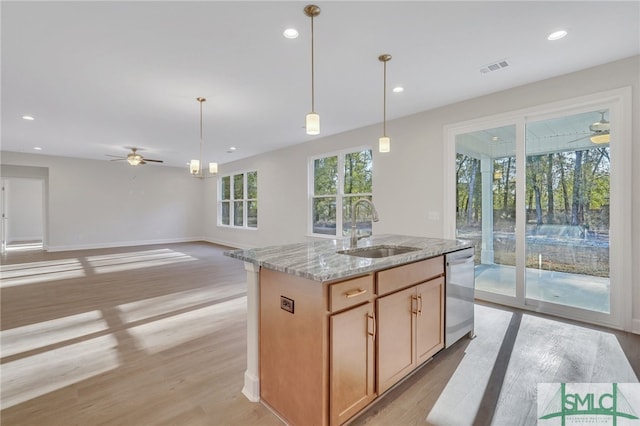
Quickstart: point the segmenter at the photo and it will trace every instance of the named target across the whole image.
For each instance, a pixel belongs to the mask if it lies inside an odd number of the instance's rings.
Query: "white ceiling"
[[[390,119],[640,54],[640,1],[599,1],[540,2],[329,1],[315,2],[323,11],[315,20],[316,110],[321,116],[321,136],[306,136],[303,117],[310,111],[310,19],[301,11],[311,1],[88,2],[1,2],[2,33],[2,150],[109,160],[108,155],[126,155],[128,147],[139,147],[146,157],[164,160],[165,165],[182,167],[199,153],[199,105],[195,97],[204,96],[204,160],[223,163],[382,121],[382,63],[376,58],[384,52],[394,56],[388,65],[388,87],[403,85],[404,93],[387,95],[387,115]],[[509,67],[482,75],[479,68],[506,58]],[[570,31],[567,37],[555,42],[546,41],[547,34],[560,28]],[[286,27],[296,27],[301,35],[293,41],[281,36]],[[22,115],[34,115],[35,121],[23,121]],[[231,145],[238,149],[232,154],[226,152]]]

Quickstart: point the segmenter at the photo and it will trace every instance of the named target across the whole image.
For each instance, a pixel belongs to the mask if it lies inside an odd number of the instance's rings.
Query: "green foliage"
[[[527,221],[531,223],[571,224],[592,228],[608,228],[608,223],[601,223],[601,217],[607,216],[601,209],[608,209],[610,185],[609,175],[610,171],[609,146],[579,151],[567,151],[527,157],[525,204],[527,212]],[[456,190],[458,228],[481,222],[482,184],[480,160],[461,154],[456,154],[457,185]],[[515,221],[515,157],[493,159],[493,209],[498,218],[505,218]]]

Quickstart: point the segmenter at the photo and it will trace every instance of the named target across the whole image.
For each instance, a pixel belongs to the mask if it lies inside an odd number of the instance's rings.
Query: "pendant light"
[[[305,15],[311,18],[311,112],[306,115],[306,133],[310,135],[318,135],[320,132],[320,117],[315,111],[314,79],[314,18],[320,14],[321,9],[315,5],[307,5],[304,10]]]
[[[194,159],[190,161],[190,172],[192,176],[196,177],[201,179],[207,177],[213,177],[218,171],[218,164],[215,162],[210,162],[208,167],[209,173],[207,176],[201,166],[204,164],[202,160],[203,158],[203,146],[204,142],[203,137],[203,120],[202,105],[207,99],[203,97],[199,97],[195,99],[200,103],[200,155],[198,160]]]
[[[377,58],[382,62],[384,66],[383,81],[383,136],[379,138],[379,152],[383,153],[390,152],[390,139],[386,133],[386,91],[386,71],[387,61],[391,60],[392,56],[388,54],[383,54]]]

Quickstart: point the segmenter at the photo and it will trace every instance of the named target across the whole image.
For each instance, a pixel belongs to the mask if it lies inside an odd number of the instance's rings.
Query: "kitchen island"
[[[253,249],[227,251],[225,255],[244,261],[247,272],[247,365],[243,394],[253,401],[263,401],[289,424],[337,425],[345,422],[444,347],[444,254],[471,247],[471,242],[395,235],[382,235],[360,240],[355,248],[350,247],[349,239],[326,240]]]

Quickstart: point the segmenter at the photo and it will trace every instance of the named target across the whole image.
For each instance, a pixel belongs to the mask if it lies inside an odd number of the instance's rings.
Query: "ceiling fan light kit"
[[[203,156],[203,148],[204,144],[203,133],[203,121],[202,104],[206,102],[206,98],[202,97],[196,98],[200,105],[200,154],[199,159],[192,159],[189,164],[190,174],[194,177],[202,179],[209,177],[214,177],[218,172],[218,164],[215,162],[210,162],[208,165],[208,174],[206,174],[204,169],[200,166],[204,164],[202,160]]]
[[[590,138],[590,142],[597,144],[604,144],[610,142],[610,122],[604,118],[605,111],[600,111],[601,116],[600,120],[590,125],[589,128],[593,134]]]
[[[145,158],[137,152],[138,148],[132,147],[130,153],[126,157],[122,157],[110,155],[106,155],[111,157],[115,157],[115,159],[109,161],[119,161],[126,160],[130,165],[134,166],[146,164],[148,162],[163,163],[163,160],[158,160]]]

